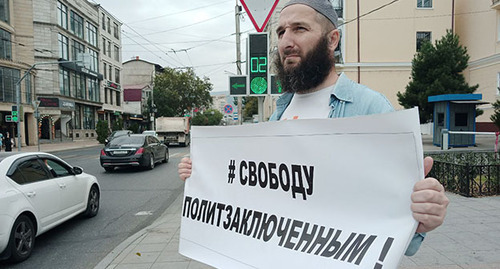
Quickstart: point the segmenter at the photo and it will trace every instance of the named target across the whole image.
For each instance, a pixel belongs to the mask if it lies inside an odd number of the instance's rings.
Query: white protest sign
[[[193,169],[191,178],[186,180],[182,216],[179,252],[186,256],[219,268],[396,268],[414,233],[417,225],[410,210],[412,188],[416,181],[423,178],[423,154],[417,109],[413,109],[384,114],[340,119],[296,120],[227,127],[193,127],[191,154]]]

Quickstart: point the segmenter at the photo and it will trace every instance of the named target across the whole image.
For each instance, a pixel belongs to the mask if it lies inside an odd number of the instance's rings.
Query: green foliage
[[[135,122],[133,123],[129,126],[128,130],[130,130],[134,133],[139,133],[139,124]]]
[[[220,123],[223,117],[223,114],[219,111],[214,109],[210,109],[206,111],[198,114],[191,119],[191,125],[200,126],[211,126],[220,125]]]
[[[469,57],[467,53],[467,49],[459,44],[459,37],[448,30],[446,35],[440,40],[435,41],[435,47],[429,42],[424,42],[421,48],[412,61],[412,79],[406,87],[405,93],[397,92],[399,104],[406,108],[419,107],[420,115],[420,122],[424,123],[432,121],[433,105],[427,102],[428,96],[447,94],[466,94],[473,93],[478,87],[478,85],[470,86],[466,83],[462,72],[467,68]]]
[[[154,90],[153,89],[154,100],[157,110],[156,117],[164,116],[169,117],[184,116],[184,111],[190,111],[194,108],[206,108],[213,102],[209,92],[212,90],[213,85],[210,83],[208,78],[199,79],[192,69],[182,70],[178,70],[170,68],[165,68],[163,73],[156,76]]]
[[[122,118],[118,118],[112,125],[111,127],[113,131],[122,130],[123,130],[123,120]]]
[[[103,144],[105,143],[105,139],[109,136],[108,122],[106,121],[99,120],[96,127],[97,139],[99,143]]]
[[[494,109],[494,115],[493,113],[490,117],[490,119],[500,130],[500,100],[496,100],[496,102],[492,104],[492,105]]]
[[[255,114],[258,114],[258,98],[256,97],[247,97],[242,100],[244,100],[243,107],[244,105],[243,112],[243,117],[246,118],[253,118],[251,117]]]

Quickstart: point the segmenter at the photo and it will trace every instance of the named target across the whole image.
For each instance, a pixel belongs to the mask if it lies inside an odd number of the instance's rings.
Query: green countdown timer
[[[253,78],[250,84],[250,88],[253,93],[258,94],[262,94],[266,92],[267,90],[267,80],[262,77],[256,77],[254,78]]]

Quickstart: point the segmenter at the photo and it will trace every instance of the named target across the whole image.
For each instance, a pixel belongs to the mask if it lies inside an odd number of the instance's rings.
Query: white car
[[[143,131],[142,134],[152,135],[153,136],[157,137],[157,135],[156,131],[150,130],[145,130],[147,131]]]
[[[96,216],[99,210],[100,196],[100,187],[95,176],[84,173],[80,167],[74,167],[52,154],[39,152],[11,152],[7,153],[1,152],[0,157],[0,259],[8,259],[13,262],[21,262],[29,257],[34,247],[35,237],[80,214],[90,218]]]

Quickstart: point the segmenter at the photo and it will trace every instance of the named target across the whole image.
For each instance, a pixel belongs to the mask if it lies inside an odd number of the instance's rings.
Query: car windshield
[[[143,136],[121,136],[114,139],[109,143],[112,145],[143,145],[145,137]]]

